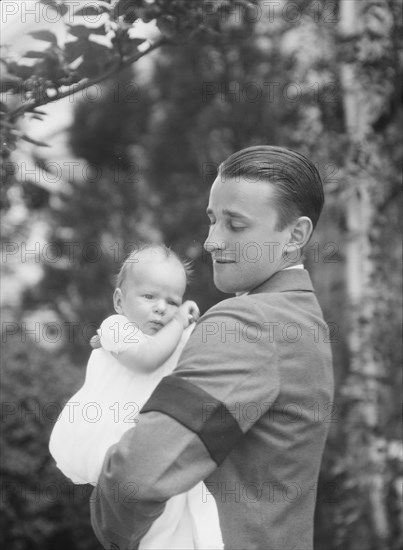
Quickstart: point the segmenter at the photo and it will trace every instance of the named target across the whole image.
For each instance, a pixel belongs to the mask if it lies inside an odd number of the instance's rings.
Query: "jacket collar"
[[[248,294],[253,294],[271,292],[278,292],[301,291],[314,292],[314,290],[308,271],[304,269],[292,269],[290,270],[286,270],[278,271],[267,280],[257,287],[251,290]]]

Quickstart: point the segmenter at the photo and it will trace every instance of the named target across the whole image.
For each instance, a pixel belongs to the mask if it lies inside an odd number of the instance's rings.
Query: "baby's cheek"
[[[174,316],[177,311],[178,311],[179,307],[175,306],[168,305],[166,313],[167,322],[171,320]]]

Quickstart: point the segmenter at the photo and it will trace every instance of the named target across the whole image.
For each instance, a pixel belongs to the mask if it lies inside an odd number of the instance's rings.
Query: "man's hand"
[[[98,349],[102,347],[100,338],[101,337],[97,334],[90,339],[90,346],[94,349]]]
[[[191,323],[195,322],[199,319],[200,315],[199,309],[197,305],[194,301],[186,300],[179,308],[175,315],[176,319],[183,324],[183,328],[187,328]]]

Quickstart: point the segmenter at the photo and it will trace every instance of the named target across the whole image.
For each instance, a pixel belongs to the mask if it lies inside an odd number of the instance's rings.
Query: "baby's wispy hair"
[[[128,254],[115,278],[115,288],[121,288],[128,275],[134,267],[138,261],[137,255],[142,252],[149,250],[154,250],[164,255],[167,259],[172,258],[176,259],[182,266],[185,272],[187,287],[193,282],[194,269],[193,267],[194,261],[183,257],[169,247],[161,243],[151,243],[141,242],[136,245],[135,249]]]

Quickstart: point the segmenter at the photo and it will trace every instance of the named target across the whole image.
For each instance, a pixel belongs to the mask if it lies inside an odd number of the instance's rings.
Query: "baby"
[[[199,309],[194,301],[182,302],[187,282],[188,267],[173,251],[162,245],[143,245],[128,257],[121,268],[113,298],[116,313],[105,320],[98,331],[102,348],[92,351],[88,364],[84,385],[67,403],[57,421],[51,435],[49,447],[59,469],[75,483],[91,483],[96,485],[106,452],[129,429],[135,426],[137,414],[161,379],[172,372],[199,315]],[[205,486],[200,484],[187,493],[175,496],[168,501],[164,512],[155,522],[141,542],[139,549],[186,549],[223,548],[216,507]]]

